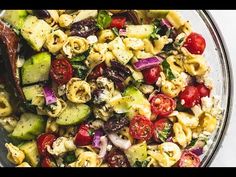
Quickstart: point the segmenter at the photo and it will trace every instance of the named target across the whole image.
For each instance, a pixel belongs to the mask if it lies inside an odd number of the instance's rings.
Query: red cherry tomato
[[[153,96],[150,101],[151,103],[151,109],[152,113],[154,113],[156,115],[163,116],[163,117],[167,116],[172,113],[175,109],[176,108],[176,104],[175,100],[166,95],[162,94],[158,94],[154,96]]]
[[[124,27],[126,20],[126,18],[124,17],[113,17],[110,25],[110,28],[117,27],[115,28],[120,29]]]
[[[96,79],[104,74],[103,73],[103,72],[106,67],[105,63],[104,62],[100,64],[95,67],[88,76],[88,80]]]
[[[41,167],[49,168],[52,167],[56,167],[56,165],[52,158],[49,156],[45,156],[47,157],[43,157],[43,159],[41,161]]]
[[[163,118],[158,120],[154,123],[154,134],[153,134],[155,141],[160,142],[166,142],[167,138],[168,139],[172,132],[173,123],[168,119],[167,118]]]
[[[156,66],[152,68],[148,68],[143,70],[142,73],[144,77],[144,80],[146,84],[154,84],[158,79],[160,75],[160,72],[161,70],[159,65]]]
[[[195,106],[195,105],[200,103],[200,95],[197,88],[193,86],[188,86],[186,87],[185,87],[184,91],[183,91],[179,94],[179,98],[182,103],[183,100],[184,104],[183,104],[186,108],[190,108],[194,106]]]
[[[54,134],[48,133],[43,133],[45,134],[41,134],[37,139],[37,144],[38,150],[40,155],[44,156],[48,155],[47,148],[47,146],[51,146],[56,139],[56,136]]]
[[[72,66],[68,60],[64,58],[60,58],[62,59],[57,59],[53,60],[51,64],[50,75],[53,81],[54,81],[58,84],[61,85],[65,84],[72,78],[73,74],[73,70]]]
[[[136,139],[143,140],[148,140],[152,137],[153,133],[153,123],[148,119],[144,116],[140,115],[137,115],[132,119],[130,123],[129,130],[131,136]]]
[[[113,149],[115,150],[110,151],[106,157],[106,160],[109,166],[112,167],[130,167],[130,166],[129,162],[126,156],[123,151],[117,149]]]
[[[82,124],[79,128],[79,129],[76,135],[75,136],[75,141],[74,139],[75,144],[79,146],[83,146],[91,144],[93,139],[93,130],[86,124]]]
[[[198,34],[199,33],[192,32],[186,39],[186,40],[183,46],[186,48],[187,48],[188,51],[193,54],[202,54],[204,52],[206,45],[205,39],[204,39],[202,35]]]
[[[200,84],[195,87],[197,88],[200,95],[200,97],[207,97],[205,96],[209,97],[210,93],[210,89],[208,88],[203,84]]]
[[[200,158],[195,154],[190,151],[184,151],[180,159],[179,163],[179,167],[199,167],[200,165]]]

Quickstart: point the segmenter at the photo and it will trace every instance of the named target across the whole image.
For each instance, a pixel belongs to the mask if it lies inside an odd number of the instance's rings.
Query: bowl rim
[[[224,124],[221,131],[218,135],[218,140],[214,146],[212,151],[209,157],[207,157],[205,162],[204,162],[202,166],[205,167],[209,167],[215,158],[225,138],[226,133],[228,129],[231,118],[232,112],[232,106],[234,95],[234,89],[233,74],[231,62],[227,45],[220,29],[219,28],[217,23],[212,15],[209,10],[197,10],[198,14],[200,15],[203,20],[203,18],[207,21],[204,23],[208,23],[213,30],[215,34],[214,34],[217,39],[221,45],[220,46],[219,50],[225,60],[226,66],[226,71],[228,75],[228,80],[229,86],[227,89],[230,94],[230,96],[227,101],[227,104],[225,112],[226,117],[224,121],[223,122]]]

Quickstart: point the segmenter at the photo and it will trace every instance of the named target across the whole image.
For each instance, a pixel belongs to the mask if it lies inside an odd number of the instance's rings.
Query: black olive
[[[71,28],[70,35],[74,36],[78,36],[86,38],[87,37],[96,33],[98,29],[97,25],[96,27],[96,23],[95,19],[94,19],[90,17],[90,18],[85,19],[74,23],[71,25]]]
[[[121,75],[126,77],[126,78],[131,75],[131,72],[129,68],[123,65],[118,62],[115,61],[111,61],[112,69],[113,69],[119,72],[120,74]]]
[[[110,79],[114,82],[122,82],[126,79],[120,75],[119,72],[118,72],[115,70],[109,69],[111,68],[106,68],[104,71],[104,76],[108,78],[109,79]]]
[[[50,18],[51,17],[49,12],[46,10],[33,10],[33,14],[39,18],[39,19],[43,19]]]
[[[104,131],[109,132],[107,133],[116,132],[124,127],[129,124],[129,121],[127,117],[123,114],[118,114],[112,117],[106,122],[105,121],[104,127]]]

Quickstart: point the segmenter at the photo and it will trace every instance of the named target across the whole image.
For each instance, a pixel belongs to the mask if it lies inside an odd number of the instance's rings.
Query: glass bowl
[[[217,129],[212,137],[212,144],[210,144],[208,150],[204,154],[202,159],[201,166],[204,167],[209,166],[217,153],[223,140],[228,126],[231,113],[232,104],[233,98],[233,79],[231,66],[227,50],[222,36],[214,20],[208,11],[196,10],[179,10],[183,17],[185,19],[189,20],[192,26],[194,31],[201,33],[204,37],[206,41],[207,45],[206,49],[204,53],[206,60],[207,58],[208,63],[212,69],[210,75],[213,80],[214,88],[214,94],[219,96],[223,110],[223,116],[218,125]],[[4,145],[8,140],[6,133],[0,128],[1,139],[0,137],[0,166],[6,167],[13,166],[6,158],[7,154],[6,149]]]

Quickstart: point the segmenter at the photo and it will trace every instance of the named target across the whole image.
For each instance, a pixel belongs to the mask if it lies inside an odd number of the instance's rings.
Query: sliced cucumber
[[[89,116],[91,111],[89,106],[85,104],[76,104],[69,102],[67,102],[67,106],[65,110],[61,113],[59,117],[57,118],[56,123],[60,125],[74,125],[79,123],[85,120]]]
[[[142,141],[144,142],[134,145],[133,145],[125,151],[125,153],[131,165],[131,166],[137,161],[142,161],[146,160],[147,156],[147,146],[146,141]]]
[[[19,145],[18,147],[24,152],[26,160],[32,167],[34,167],[38,166],[40,160],[36,141],[33,140],[33,141],[26,142]]]
[[[43,94],[43,89],[42,85],[36,84],[37,85],[27,86],[22,88],[24,94],[26,99],[27,100],[29,101],[33,99],[33,97],[35,97],[37,95]]]
[[[166,17],[167,13],[168,15],[169,10],[147,10],[147,17],[152,18],[162,18]]]
[[[18,139],[25,140],[31,140],[35,138],[38,135],[44,132],[46,124],[46,122],[44,118],[42,116],[31,113],[25,113],[21,115],[20,119],[11,135],[11,137]]]
[[[52,29],[50,25],[48,24],[43,20],[37,18],[37,17],[29,15],[30,16],[27,16],[23,24],[21,29],[21,33],[24,38],[31,46],[34,50],[39,51],[40,51],[44,44],[46,40],[46,38],[50,33]]]
[[[3,13],[2,19],[11,25],[15,28],[19,30],[20,29],[21,29],[26,18],[28,14],[26,10],[5,10],[4,15]]]
[[[128,25],[126,29],[126,32],[128,37],[141,38],[141,39],[145,38],[149,38],[152,32],[153,32],[154,26],[152,25]]]
[[[130,104],[130,108],[128,112],[127,111],[127,116],[131,119],[137,114],[143,115],[147,117],[148,118],[150,118],[151,114],[150,104],[149,102],[142,93],[142,92],[137,89],[137,88],[133,86],[129,86],[124,92],[123,96],[130,96],[134,99],[128,104]]]
[[[51,63],[51,57],[50,53],[46,52],[41,52],[33,56],[25,62],[21,70],[21,74],[22,82],[23,85],[27,84],[31,84],[36,83],[42,81],[48,80]]]

